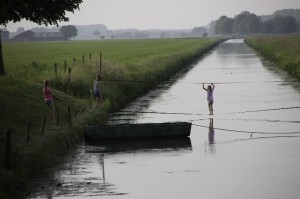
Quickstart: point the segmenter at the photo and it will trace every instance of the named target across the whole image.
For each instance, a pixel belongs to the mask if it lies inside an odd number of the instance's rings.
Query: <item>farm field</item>
[[[131,64],[146,63],[159,58],[176,53],[182,53],[188,51],[194,51],[206,45],[210,44],[217,40],[214,38],[212,39],[159,39],[137,40],[113,40],[91,41],[78,41],[56,42],[17,43],[7,43],[3,45],[4,62],[7,66],[7,71],[10,76],[17,72],[18,68],[25,65],[32,64],[32,62],[48,66],[53,66],[54,63],[62,64],[66,60],[68,64],[73,63],[73,59],[81,60],[84,54],[88,60],[90,53],[93,58],[98,57],[100,53],[103,53],[103,58],[119,64]]]

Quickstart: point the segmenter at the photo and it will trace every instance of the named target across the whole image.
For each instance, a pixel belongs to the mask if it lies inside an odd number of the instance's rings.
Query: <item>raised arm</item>
[[[207,90],[204,86],[204,82],[203,84],[203,89],[207,91]]]
[[[212,90],[214,90],[215,86],[212,82],[211,84],[212,86]]]

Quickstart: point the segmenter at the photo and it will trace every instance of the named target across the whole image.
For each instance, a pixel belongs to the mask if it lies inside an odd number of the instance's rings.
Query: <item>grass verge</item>
[[[300,80],[300,34],[290,34],[288,35],[259,35],[249,36],[245,39],[245,43],[247,44],[258,52],[264,57],[269,60],[275,63],[279,67],[286,71],[290,74]]]

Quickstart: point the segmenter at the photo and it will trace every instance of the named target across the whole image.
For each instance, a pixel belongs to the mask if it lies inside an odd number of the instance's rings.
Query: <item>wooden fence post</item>
[[[11,163],[11,156],[10,158],[11,154],[11,130],[10,128],[7,132],[7,136],[6,151],[6,168],[9,169],[10,169]]]
[[[99,73],[101,79],[102,66],[102,53],[100,53],[100,68]]]
[[[74,63],[74,67],[76,63],[76,58],[73,59]]]
[[[68,118],[69,122],[68,120],[69,124],[70,128],[72,126],[71,119],[72,121],[71,114],[71,108],[72,107],[68,106]]]
[[[66,61],[64,61],[64,62],[64,70],[66,73],[67,65]]]
[[[91,62],[91,53],[89,56]]]
[[[82,60],[84,63],[84,55],[82,55]]]
[[[56,108],[56,117],[57,121],[56,125],[59,126],[59,108]]]
[[[44,120],[42,130],[42,136],[44,133],[44,131],[46,123],[46,117],[44,117]]]
[[[30,123],[27,123],[27,144],[30,140]]]
[[[54,63],[55,70],[55,74],[57,77],[57,63]]]

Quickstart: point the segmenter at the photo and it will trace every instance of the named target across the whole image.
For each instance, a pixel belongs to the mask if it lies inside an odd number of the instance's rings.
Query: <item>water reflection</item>
[[[210,118],[209,129],[208,135],[209,139],[209,144],[211,145],[215,143],[214,136],[213,120],[213,118]]]
[[[37,184],[34,185],[35,189],[29,198],[45,198],[49,199],[54,198],[68,197],[77,198],[93,197],[108,196],[122,196],[127,194],[125,193],[119,192],[114,184],[105,181],[104,154],[91,154],[85,153],[84,148],[79,148],[76,152],[69,157],[69,161],[61,167],[58,171],[54,173],[54,176],[50,176],[46,178],[41,182],[34,182]]]
[[[51,177],[44,179],[44,181],[34,185],[36,188],[30,198],[45,198],[49,199],[53,197],[57,198],[64,197],[84,198],[86,197],[90,198],[104,196],[123,196],[129,194],[118,190],[115,184],[110,182],[109,176],[106,176],[105,160],[109,161],[114,158],[118,159],[117,163],[122,165],[129,161],[130,157],[134,157],[139,154],[144,156],[155,154],[156,157],[161,156],[168,156],[184,154],[192,151],[192,147],[190,138],[175,138],[173,139],[127,140],[114,141],[94,142],[87,142],[85,146],[80,147],[75,153],[71,155],[69,161],[64,165]],[[119,160],[119,155],[126,158],[126,162]]]
[[[108,154],[125,153],[131,152],[140,153],[144,152],[145,153],[154,152],[156,153],[161,152],[176,151],[180,152],[188,150],[192,150],[191,142],[189,137],[184,138],[161,139],[145,139],[123,140],[90,142],[85,142],[88,146],[86,152],[89,153],[104,153]]]
[[[216,153],[215,138],[214,126],[212,125],[214,125],[213,118],[209,118],[208,138],[209,146],[209,152],[213,154],[215,154]]]

